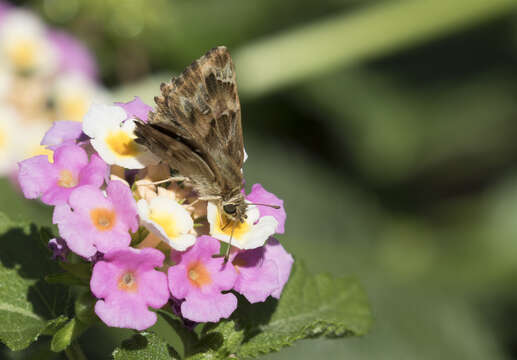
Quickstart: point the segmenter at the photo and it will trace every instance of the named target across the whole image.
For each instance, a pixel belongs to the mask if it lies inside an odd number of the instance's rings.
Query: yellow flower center
[[[58,185],[62,187],[69,188],[75,187],[78,183],[78,179],[73,175],[71,171],[65,169],[60,172],[59,180],[58,181]]]
[[[176,238],[179,234],[174,217],[167,213],[163,212],[155,211],[151,210],[149,218],[154,222],[161,226],[164,230],[167,236],[172,239]]]
[[[199,261],[195,261],[188,264],[187,270],[188,278],[192,285],[197,287],[201,287],[205,285],[209,285],[212,282],[211,277],[205,266]]]
[[[233,238],[239,240],[241,239],[243,235],[244,235],[250,231],[250,225],[245,222],[235,221],[228,219],[225,215],[221,215],[219,211],[216,220],[216,231],[220,233],[225,234],[228,236],[232,236],[232,228],[233,230]]]
[[[136,156],[139,152],[138,147],[133,138],[129,136],[126,132],[120,130],[118,131],[110,132],[106,138],[106,142],[113,152],[120,156],[125,157],[131,157]]]
[[[7,54],[9,59],[17,68],[26,70],[34,67],[36,60],[36,55],[37,51],[36,49],[36,45],[33,41],[29,40],[20,40],[16,44],[8,49]]]
[[[134,292],[138,290],[136,275],[131,271],[127,271],[129,272],[126,272],[119,278],[118,283],[118,288],[121,290],[129,292]]]
[[[115,224],[116,220],[116,214],[114,210],[103,208],[96,208],[90,211],[90,216],[93,223],[96,228],[101,231],[106,231],[112,229]]]

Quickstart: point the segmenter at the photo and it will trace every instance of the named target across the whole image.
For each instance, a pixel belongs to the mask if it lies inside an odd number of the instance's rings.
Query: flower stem
[[[65,353],[68,360],[87,360],[87,358],[81,348],[78,342],[74,341],[70,346],[65,349]]]

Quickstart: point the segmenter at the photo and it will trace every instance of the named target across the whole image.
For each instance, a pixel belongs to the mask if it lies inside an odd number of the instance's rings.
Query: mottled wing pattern
[[[136,132],[138,137],[136,141],[145,146],[156,155],[168,163],[173,168],[186,176],[191,177],[193,181],[201,185],[208,184],[215,181],[215,176],[210,168],[202,158],[190,148],[171,134],[165,133],[151,125],[137,123],[137,128]]]
[[[168,162],[171,167],[178,170],[183,176],[192,178],[194,182],[202,183],[217,182],[218,191],[225,193],[243,185],[241,169],[244,157],[240,106],[234,68],[230,54],[225,47],[218,47],[211,50],[187,67],[179,77],[172,79],[171,83],[161,85],[162,96],[155,97],[157,109],[149,115],[149,124],[140,124],[136,132],[139,142],[144,144],[153,152]],[[201,159],[205,164],[197,164]]]

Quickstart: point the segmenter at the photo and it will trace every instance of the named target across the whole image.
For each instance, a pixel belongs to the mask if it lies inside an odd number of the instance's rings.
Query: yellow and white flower
[[[261,217],[257,207],[249,204],[246,212],[247,218],[243,223],[237,222],[229,222],[225,216],[219,213],[217,206],[210,202],[207,204],[207,218],[210,225],[210,235],[215,238],[228,243],[231,237],[231,245],[241,249],[253,249],[264,245],[268,238],[274,234],[278,224],[277,220],[271,216],[265,216]]]
[[[57,55],[55,49],[46,36],[45,28],[41,21],[35,16],[28,12],[21,10],[13,10],[3,17],[0,27],[0,60],[3,66],[12,69],[16,72],[44,75],[51,73],[55,69]]]
[[[56,79],[52,94],[52,98],[55,108],[57,120],[81,121],[94,101],[101,103],[107,101],[107,96],[104,91],[97,86],[92,80],[81,74],[76,72],[71,73],[70,72],[59,75]]]
[[[160,160],[145,148],[134,141],[136,137],[134,133],[136,125],[133,119],[128,119],[125,111],[119,106],[99,104],[93,104],[85,116],[83,122],[83,132],[91,138],[91,144],[105,162],[111,165],[118,165],[128,169],[141,169],[149,165],[157,164]]]
[[[147,229],[167,243],[174,249],[180,251],[184,251],[195,243],[196,237],[194,234],[194,223],[188,211],[176,201],[169,196],[165,195],[159,195],[148,201],[142,199],[137,202],[138,212],[142,223]]]

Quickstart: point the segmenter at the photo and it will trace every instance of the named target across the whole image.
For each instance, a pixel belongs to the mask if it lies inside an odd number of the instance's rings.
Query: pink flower
[[[278,225],[276,229],[276,233],[283,234],[285,230],[286,213],[283,204],[283,200],[280,199],[273,194],[267,191],[263,188],[261,184],[254,184],[251,191],[249,195],[246,196],[246,200],[252,203],[256,203],[280,206],[280,209],[276,209],[266,206],[258,206],[260,217],[268,216],[272,216],[278,221]]]
[[[113,251],[106,254],[103,259],[95,264],[90,282],[90,287],[93,294],[100,299],[95,306],[95,311],[101,320],[109,326],[142,330],[154,325],[157,319],[156,314],[147,307],[160,308],[166,304],[169,298],[169,291],[167,287],[167,278],[165,274],[154,269],[162,266],[165,256],[159,251],[153,248],[136,249],[132,248],[126,248]]]
[[[201,236],[194,245],[185,252],[172,251],[171,258],[177,263],[168,269],[168,278],[170,293],[177,299],[186,299],[181,305],[181,315],[187,319],[197,322],[216,322],[231,315],[237,306],[237,298],[231,293],[222,294],[221,291],[230,290],[233,286],[237,277],[237,272],[231,264],[224,264],[223,258],[213,258],[212,255],[219,254],[220,245],[217,240],[209,236]]]
[[[233,288],[247,298],[250,303],[261,302],[265,300],[270,295],[278,299],[289,277],[292,265],[294,261],[291,255],[285,251],[285,250],[276,239],[270,237],[265,246],[256,249],[241,251],[235,254],[232,259],[232,263],[238,272],[238,277]]]
[[[59,72],[79,72],[91,79],[95,79],[97,76],[97,68],[95,60],[87,48],[75,38],[64,32],[55,30],[51,30],[47,34],[49,40],[54,46],[57,51],[59,63]]]
[[[136,95],[133,100],[127,103],[117,102],[115,104],[123,108],[126,113],[128,118],[136,118],[141,120],[147,123],[148,113],[154,109],[145,103]]]
[[[53,223],[57,224],[61,235],[71,250],[86,258],[93,256],[98,251],[104,253],[129,246],[131,239],[129,231],[136,232],[138,228],[137,209],[129,187],[120,181],[111,181],[106,188],[107,198],[100,189],[90,185],[79,187],[70,194],[69,204],[62,204],[55,207],[53,218]]]
[[[75,141],[79,138],[82,133],[82,125],[80,122],[72,121],[55,121],[52,126],[45,134],[41,142],[41,145],[45,145],[50,149],[54,150],[58,147],[63,144],[75,144]]]
[[[78,146],[74,145],[63,145],[55,150],[53,163],[49,162],[47,155],[40,155],[25,160],[19,163],[18,181],[26,198],[33,199],[41,196],[41,201],[46,204],[53,205],[57,205],[66,203],[71,192],[76,188],[85,185],[91,185],[95,187],[100,187],[103,183],[108,170],[106,163],[100,159],[97,155],[93,154],[88,163],[88,156],[85,150]]]

